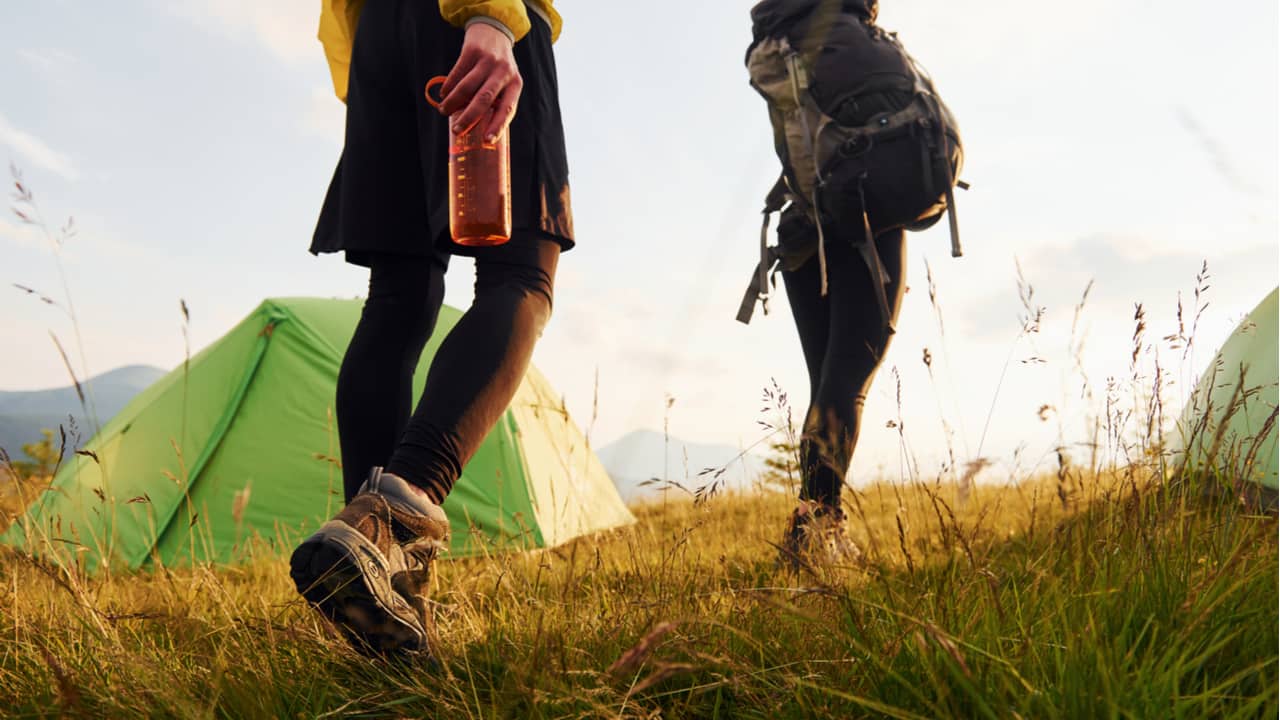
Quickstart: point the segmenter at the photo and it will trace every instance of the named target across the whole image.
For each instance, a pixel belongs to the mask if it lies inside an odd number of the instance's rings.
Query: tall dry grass
[[[639,508],[637,526],[548,551],[441,563],[436,584],[438,663],[370,660],[354,653],[297,600],[281,560],[261,560],[243,567],[160,569],[134,577],[77,578],[31,558],[9,554],[0,559],[0,702],[14,717],[62,714],[102,717],[817,717],[1264,717],[1276,713],[1276,521],[1235,504],[1129,484],[1123,477],[1097,476],[1062,487],[1054,476],[1003,488],[980,485],[960,504],[956,485],[878,485],[860,490],[855,538],[866,552],[847,566],[807,566],[797,575],[778,569],[774,543],[792,505],[785,494],[723,495],[698,506],[684,499]]]

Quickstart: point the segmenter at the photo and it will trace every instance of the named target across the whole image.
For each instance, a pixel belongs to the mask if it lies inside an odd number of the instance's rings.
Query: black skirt
[[[475,255],[503,248],[465,248],[451,242],[447,193],[448,121],[424,100],[424,84],[435,75],[447,75],[460,54],[464,33],[442,20],[437,3],[418,0],[368,0],[359,19],[350,71],[344,148],[322,208],[310,251],[314,253],[345,251],[348,261],[366,266],[372,254],[403,254],[436,258],[445,266],[450,254]],[[574,245],[568,181],[568,170],[550,28],[535,12],[528,12],[533,29],[513,47],[524,86],[510,130],[513,243],[537,236],[557,240],[565,251]]]

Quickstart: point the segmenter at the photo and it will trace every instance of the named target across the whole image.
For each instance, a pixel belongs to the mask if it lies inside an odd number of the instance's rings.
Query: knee
[[[539,333],[549,321],[553,307],[553,285],[549,275],[537,267],[523,267],[477,278],[477,303],[493,302],[510,309],[513,316],[519,317],[530,323]]]
[[[866,399],[866,392],[849,392],[848,388],[839,389],[825,388],[816,394],[806,418],[806,427],[827,429],[849,427],[855,424],[863,409]]]
[[[439,308],[426,302],[399,300],[393,301],[384,299],[366,301],[360,324],[366,328],[376,328],[374,335],[374,351],[398,354],[403,363],[415,365],[422,350],[434,330]]]
[[[527,318],[537,335],[541,334],[550,320],[553,309],[552,297],[550,283],[539,283],[533,284],[521,284],[513,288],[513,292],[518,295],[518,314]]]
[[[443,272],[434,266],[421,267],[414,263],[406,263],[402,265],[388,264],[373,267],[368,297],[364,304],[361,317],[362,329],[371,330],[386,344],[403,345],[410,350],[416,346],[419,350],[433,332],[443,298]]]

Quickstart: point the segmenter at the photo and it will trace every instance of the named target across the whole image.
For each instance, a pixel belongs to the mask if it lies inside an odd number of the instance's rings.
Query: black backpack
[[[961,254],[953,191],[962,164],[963,152],[956,122],[936,92],[929,76],[905,50],[895,35],[875,26],[876,0],[765,0],[752,8],[753,41],[745,57],[752,84],[767,101],[783,173],[766,198],[760,244],[761,257],[739,311],[738,321],[749,323],[758,299],[768,313],[769,277],[777,265],[796,270],[816,254],[819,259],[823,294],[828,287],[823,246],[832,232],[855,245],[877,282],[879,309],[886,326],[891,322],[885,289],[887,280],[873,237],[889,229],[923,230],[935,224],[945,211],[949,215],[953,257]],[[780,224],[778,245],[768,246],[769,217],[789,202],[798,213],[788,213],[788,223],[803,225],[797,229]]]

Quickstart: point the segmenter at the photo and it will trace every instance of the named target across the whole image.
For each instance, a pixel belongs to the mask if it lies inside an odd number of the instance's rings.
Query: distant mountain
[[[741,449],[726,445],[689,443],[674,437],[667,440],[661,432],[642,430],[635,431],[595,451],[626,502],[661,496],[662,488],[655,486],[641,486],[642,482],[654,478],[674,480],[690,490],[710,482],[710,476],[698,477],[707,468],[727,468],[722,475],[726,487],[732,489],[750,489],[764,468],[764,458],[755,454],[743,454]]]
[[[67,425],[69,416],[74,417],[82,433],[81,441],[87,441],[90,431],[74,385],[58,388],[33,391],[0,391],[0,448],[4,448],[14,459],[22,459],[21,445],[40,440],[42,429],[57,429],[59,425]],[[167,373],[163,369],[149,366],[135,365],[123,367],[95,376],[82,384],[92,395],[99,422],[105,423],[120,411],[140,392]]]

